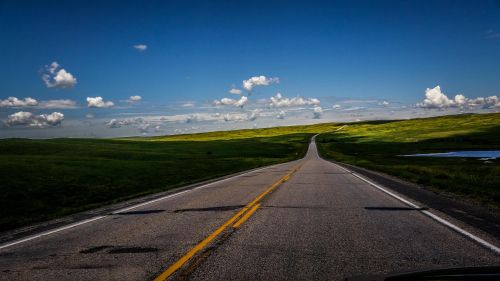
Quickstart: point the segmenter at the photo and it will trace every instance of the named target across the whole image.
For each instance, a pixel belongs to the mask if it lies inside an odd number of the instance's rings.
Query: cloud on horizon
[[[420,108],[435,109],[458,108],[469,108],[478,106],[484,108],[494,108],[492,107],[500,108],[500,102],[497,96],[481,97],[476,98],[472,99],[468,98],[461,94],[458,94],[452,99],[442,92],[439,85],[433,88],[427,88],[425,92],[425,99],[421,102],[415,105]]]
[[[30,112],[19,111],[15,113],[8,116],[6,123],[7,126],[20,126],[34,128],[45,128],[60,125],[65,115],[59,112],[54,112],[50,114],[46,114],[36,115]]]
[[[42,101],[38,101],[30,97],[22,99],[18,99],[17,97],[9,97],[4,100],[0,100],[0,107],[21,108],[26,108],[31,107],[29,108],[50,109],[72,109],[77,108],[76,102],[72,100],[66,99],[48,100]]]
[[[287,98],[283,97],[281,93],[277,93],[275,96],[270,98],[270,106],[275,107],[291,107],[295,106],[314,105],[319,105],[320,101],[319,100],[315,98],[305,99],[301,97],[299,97]]]

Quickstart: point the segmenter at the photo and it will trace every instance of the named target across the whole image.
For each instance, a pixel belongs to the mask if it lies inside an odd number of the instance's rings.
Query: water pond
[[[479,158],[482,160],[488,160],[493,159],[500,158],[500,150],[487,150],[483,151],[460,151],[446,152],[438,153],[418,154],[402,155],[400,156],[415,157],[462,157],[475,158]]]

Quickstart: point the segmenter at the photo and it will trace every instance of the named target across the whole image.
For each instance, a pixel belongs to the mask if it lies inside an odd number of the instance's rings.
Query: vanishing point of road
[[[274,280],[342,280],[348,277],[441,268],[496,265],[500,264],[500,252],[494,239],[481,237],[481,233],[444,217],[435,210],[422,208],[418,203],[397,194],[352,172],[319,157],[313,140],[306,155],[303,159],[256,170],[209,184],[204,185],[112,213],[9,243],[0,245],[0,280]]]

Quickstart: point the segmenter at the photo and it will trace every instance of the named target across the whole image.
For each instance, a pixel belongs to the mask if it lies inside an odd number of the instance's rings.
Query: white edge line
[[[98,216],[89,219],[58,228],[44,232],[19,240],[5,244],[0,246],[0,249],[2,249],[18,244],[22,243],[42,237],[48,235],[61,231],[75,227],[81,225],[91,222],[99,220],[107,216]]]
[[[497,254],[500,254],[500,248],[467,231],[444,219],[436,215],[429,211],[425,210],[418,210],[422,213],[436,221],[461,234],[471,239],[485,247],[491,250]],[[383,192],[404,203],[416,209],[420,209],[419,206],[393,193],[365,178],[337,164],[334,164],[346,171],[350,173],[354,176],[360,179]]]
[[[181,191],[173,194],[168,195],[155,199],[135,205],[112,212],[111,215],[114,215],[144,206],[160,201],[170,198],[192,191],[200,189],[216,184],[240,177],[248,174],[257,172],[265,169],[272,168],[276,166],[292,162],[298,160],[293,160],[293,161],[282,163],[277,164],[252,170],[235,176],[223,179],[209,183],[186,190]],[[109,216],[110,215],[101,215],[103,216],[98,216],[57,228],[50,230],[11,242],[5,243],[7,244],[0,245],[0,250],[19,244],[26,242],[59,232],[65,230],[69,229],[85,224],[99,220]]]

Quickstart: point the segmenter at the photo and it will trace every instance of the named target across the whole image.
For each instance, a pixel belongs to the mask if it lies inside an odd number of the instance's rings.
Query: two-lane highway
[[[176,195],[67,229],[0,249],[0,280],[123,280],[178,279],[203,280],[341,280],[345,277],[437,268],[489,265],[500,265],[497,240],[487,242],[451,226],[432,217],[433,213],[409,205],[344,169],[318,157],[314,140],[304,159],[262,169]]]

